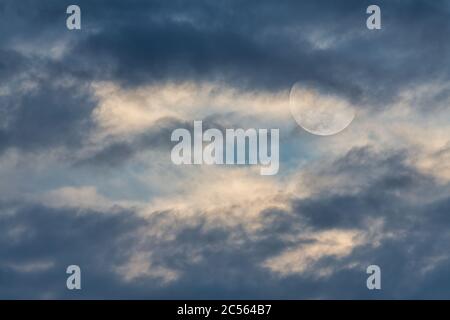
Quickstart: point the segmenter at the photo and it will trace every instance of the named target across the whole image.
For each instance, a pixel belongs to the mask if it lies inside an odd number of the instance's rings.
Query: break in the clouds
[[[450,181],[450,79],[449,57],[450,8],[447,1],[381,1],[382,29],[366,29],[368,1],[168,1],[77,1],[82,11],[82,30],[66,29],[66,7],[72,3],[61,1],[5,1],[0,2],[0,283],[0,298],[443,298],[448,298]],[[204,128],[280,128],[280,170],[276,176],[262,177],[253,166],[176,166],[170,161],[171,133],[176,127],[192,130],[193,120],[202,120]],[[317,100],[349,106],[356,111],[353,123],[337,135],[318,138],[299,127],[289,111],[289,91],[294,84],[315,89]],[[67,265],[78,264],[82,270],[82,291],[69,291],[65,286]],[[366,286],[366,266],[378,264],[382,271],[382,291],[369,291]]]

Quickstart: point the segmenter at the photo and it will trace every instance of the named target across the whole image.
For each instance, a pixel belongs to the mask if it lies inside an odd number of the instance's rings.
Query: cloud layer
[[[372,31],[365,29],[366,9],[370,2],[361,1],[230,1],[222,2],[200,1],[77,1],[82,11],[82,30],[69,32],[65,26],[67,2],[7,1],[0,3],[0,272],[0,298],[127,298],[260,298],[264,299],[373,298],[449,298],[450,176],[450,85],[448,33],[450,29],[450,7],[446,1],[381,1],[382,30]],[[247,166],[175,166],[170,160],[170,133],[178,127],[192,130],[193,120],[202,120],[204,128],[280,128],[280,170],[277,176],[260,177],[258,168]],[[328,137],[315,137],[299,127],[289,112],[289,92],[293,84],[316,89],[319,101],[349,105],[357,111],[352,124],[340,134]],[[78,264],[82,270],[82,290],[78,292],[65,289],[67,265]],[[373,263],[382,269],[382,291],[366,290],[366,268]]]

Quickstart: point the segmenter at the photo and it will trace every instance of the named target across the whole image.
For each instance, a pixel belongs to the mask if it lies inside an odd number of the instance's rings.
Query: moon
[[[356,115],[355,108],[347,101],[335,95],[322,94],[312,88],[302,87],[299,83],[295,83],[292,87],[290,93],[290,111],[295,120],[303,129],[312,134],[322,136],[328,136],[336,134],[342,131],[351,124]]]

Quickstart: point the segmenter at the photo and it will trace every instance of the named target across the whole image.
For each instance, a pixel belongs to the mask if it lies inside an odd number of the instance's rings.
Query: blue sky
[[[377,1],[382,14],[382,30],[366,29],[368,1],[136,1],[77,1],[82,15],[82,30],[68,31],[66,25],[68,1],[0,1],[0,297],[44,299],[163,298],[361,299],[450,298],[450,233],[450,69],[450,7],[448,1]],[[202,120],[205,128],[280,128],[280,168],[277,175],[261,176],[256,166],[176,166],[170,161],[171,133],[176,128],[192,128],[193,120]],[[315,136],[300,128],[289,111],[289,93],[294,84],[316,90],[321,100],[344,102],[356,110],[356,117],[346,130],[330,137]],[[382,291],[369,291],[366,287],[366,268],[373,263],[382,267]],[[82,291],[66,290],[66,266],[78,264],[82,271]]]

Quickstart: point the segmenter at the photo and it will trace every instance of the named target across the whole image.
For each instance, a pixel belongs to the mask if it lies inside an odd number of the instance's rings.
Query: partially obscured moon
[[[308,88],[301,86],[298,82],[292,86],[290,93],[290,110],[292,115],[298,124],[305,130],[316,135],[327,136],[336,134],[348,127],[355,117],[355,108],[346,100],[335,95],[320,93],[316,90],[309,87]]]

